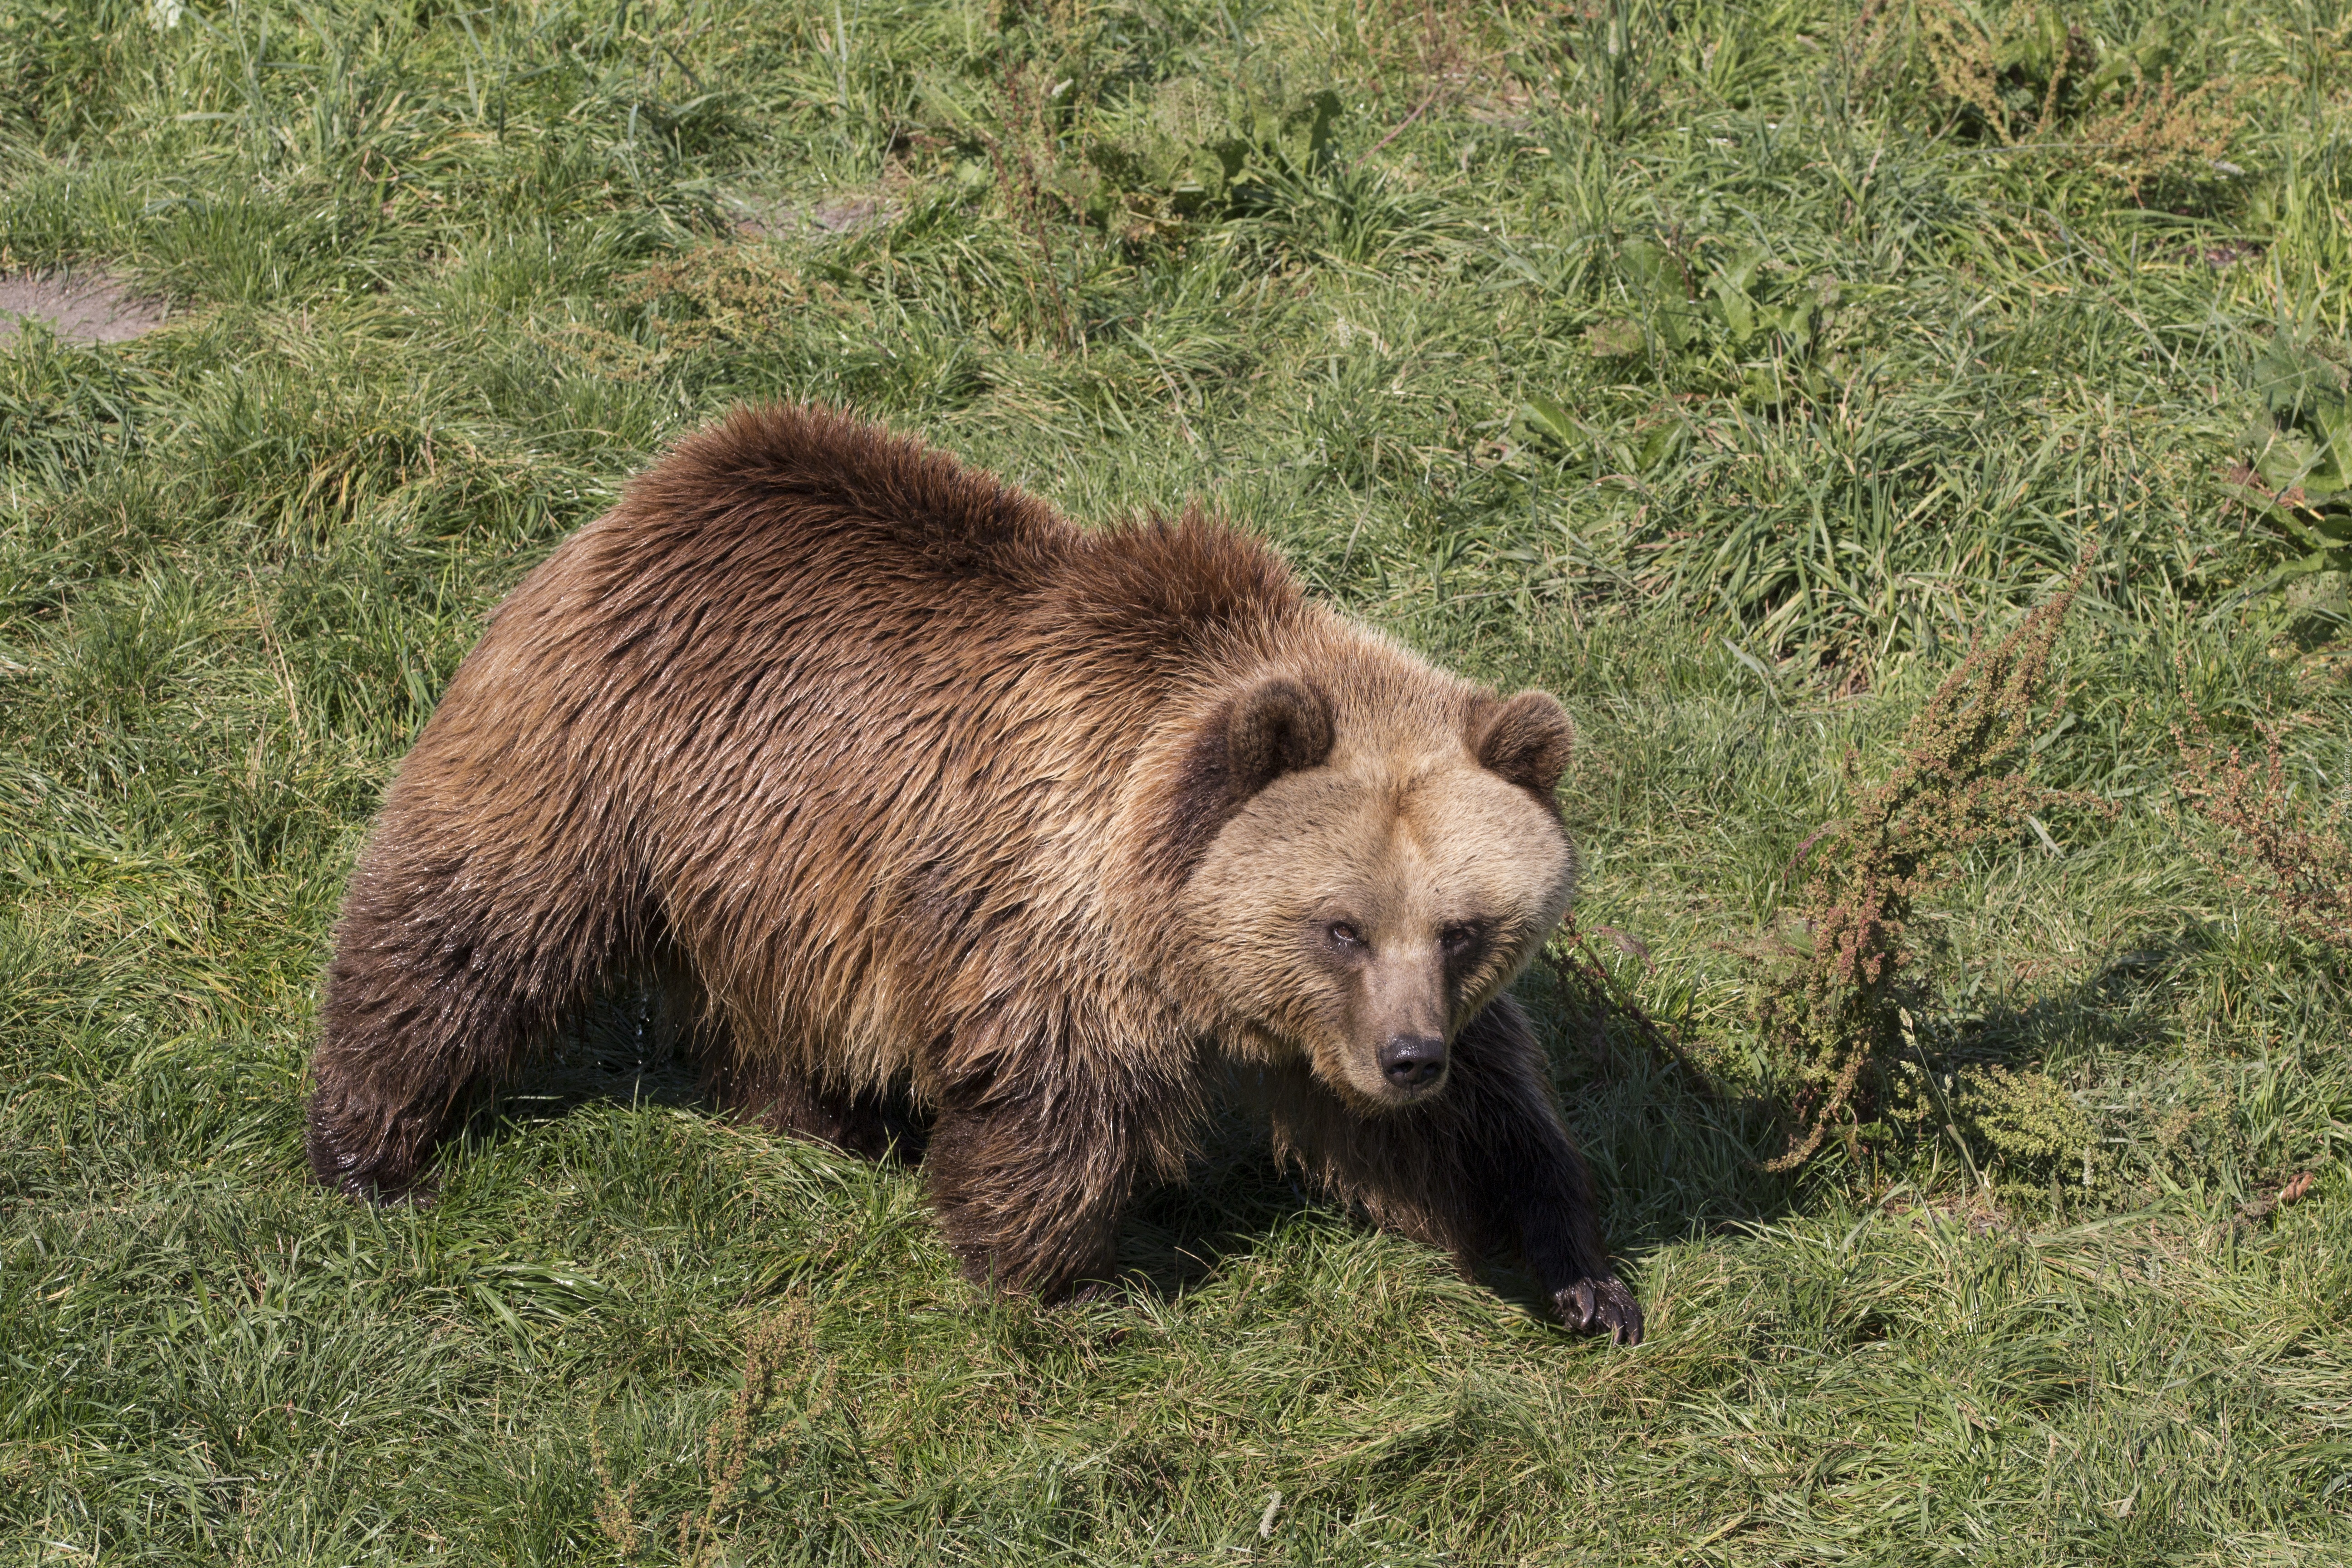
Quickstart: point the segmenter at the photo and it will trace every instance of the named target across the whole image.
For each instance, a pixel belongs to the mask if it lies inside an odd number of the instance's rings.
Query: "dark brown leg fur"
[[[1190,1076],[1173,1081],[1148,1072],[1082,1066],[1042,1041],[1000,1054],[973,1052],[974,1058],[1023,1063],[1028,1075],[1019,1080],[979,1079],[951,1089],[922,1155],[926,1182],[944,1234],[971,1279],[1058,1300],[1114,1271],[1118,1219],[1139,1178],[1181,1173],[1200,1108],[1198,1085]]]
[[[1399,1114],[1376,1119],[1351,1111],[1302,1071],[1267,1075],[1276,1151],[1338,1196],[1362,1204],[1377,1222],[1454,1251],[1466,1268],[1492,1252],[1517,1252],[1561,1320],[1582,1331],[1607,1330],[1619,1343],[1638,1343],[1643,1330],[1639,1304],[1610,1268],[1601,1241],[1589,1173],[1563,1128],[1545,1082],[1540,1050],[1517,1004],[1506,995],[1488,1006],[1454,1042],[1449,1079],[1435,1102]]]
[[[927,1184],[946,1239],[971,1280],[1010,1289],[1027,1289],[1052,1301],[1089,1282],[1107,1279],[1114,1269],[1117,1220],[1131,1188],[1131,1177],[1115,1148],[1072,1149],[1063,1145],[1033,1108],[998,1105],[981,1110],[945,1112],[935,1125],[923,1160]]]
[[[533,868],[526,879],[388,815],[350,886],[322,1004],[322,1037],[313,1058],[307,1144],[314,1178],[348,1194],[385,1200],[417,1190],[434,1149],[477,1094],[510,1072],[520,1055],[579,1003],[613,955],[618,924],[614,902],[587,877]]]

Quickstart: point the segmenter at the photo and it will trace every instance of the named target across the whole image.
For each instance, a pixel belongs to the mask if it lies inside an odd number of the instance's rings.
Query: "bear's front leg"
[[[1633,1345],[1643,1338],[1643,1318],[1637,1300],[1610,1268],[1601,1242],[1590,1174],[1559,1119],[1545,1079],[1542,1053],[1523,1011],[1507,994],[1493,1003],[1465,1028],[1454,1049],[1458,1081],[1448,1089],[1464,1096],[1456,1113],[1466,1122],[1470,1192],[1516,1238],[1524,1262],[1564,1324],[1583,1332],[1607,1331],[1616,1344]]]
[[[1376,1222],[1454,1252],[1466,1268],[1489,1253],[1517,1252],[1561,1321],[1582,1332],[1607,1331],[1619,1345],[1640,1342],[1643,1313],[1631,1291],[1611,1270],[1601,1239],[1590,1177],[1559,1118],[1546,1083],[1541,1051],[1517,1003],[1506,995],[1490,1004],[1453,1042],[1448,1081],[1433,1101],[1385,1116],[1353,1110],[1301,1069],[1266,1076],[1276,1152],[1337,1196],[1360,1204]]]
[[[1020,1069],[967,1077],[946,1097],[924,1150],[922,1170],[945,1237],[970,1279],[1058,1300],[1114,1273],[1118,1221],[1140,1175],[1180,1173],[1199,1092],[1187,1075],[1090,1067],[1046,1046],[1035,1045],[1014,1055]]]

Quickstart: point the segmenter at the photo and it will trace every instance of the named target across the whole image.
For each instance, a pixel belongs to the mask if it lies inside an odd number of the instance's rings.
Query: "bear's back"
[[[1260,543],[1194,515],[1089,533],[1032,497],[919,446],[822,411],[748,410],[687,441],[632,485],[622,505],[568,542],[512,595],[454,686],[415,761],[419,779],[453,768],[495,795],[518,782],[572,822],[596,821],[660,900],[663,927],[720,983],[738,1018],[797,1019],[782,1033],[830,1037],[886,1073],[884,1040],[906,1040],[957,991],[1018,950],[1030,967],[1101,967],[1073,932],[1099,933],[1123,784],[1150,737],[1282,645],[1323,621],[1280,559]]]
[[[614,521],[628,533],[632,545],[677,566],[703,564],[744,584],[776,573],[842,572],[844,587],[923,594],[962,584],[993,595],[1032,592],[1053,579],[1082,536],[1035,499],[916,443],[826,410],[795,406],[740,409],[716,427],[690,437],[634,483]]]
[[[1015,674],[1062,700],[1125,710],[1270,646],[1313,614],[1289,568],[1263,543],[1193,513],[1089,533],[1035,498],[919,444],[824,409],[782,406],[740,410],[719,426],[688,438],[632,484],[621,506],[570,541],[499,613],[536,623],[511,629],[566,667],[628,665],[658,688],[703,693],[781,676],[864,688],[871,679],[928,687],[944,676],[985,688]]]

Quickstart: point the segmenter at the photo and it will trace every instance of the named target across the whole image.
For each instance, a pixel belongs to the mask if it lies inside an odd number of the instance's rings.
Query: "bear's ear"
[[[1282,775],[1322,763],[1334,744],[1334,723],[1328,697],[1309,684],[1286,677],[1271,677],[1219,705],[1193,734],[1165,796],[1157,827],[1143,847],[1144,862],[1171,884],[1180,884],[1190,875],[1225,823],[1252,798]]]
[[[1562,706],[1549,693],[1529,689],[1498,705],[1490,705],[1472,721],[1471,745],[1479,764],[1549,802],[1570,762],[1573,746],[1573,727]]]
[[[1234,701],[1226,727],[1225,746],[1228,788],[1234,803],[1252,797],[1285,773],[1319,765],[1329,755],[1334,741],[1334,727],[1328,700],[1317,689],[1287,677],[1275,676],[1263,680]]]

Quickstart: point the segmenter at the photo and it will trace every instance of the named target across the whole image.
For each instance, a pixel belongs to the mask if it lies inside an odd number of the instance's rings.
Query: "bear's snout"
[[[1447,1062],[1447,1050],[1444,1038],[1432,1035],[1399,1035],[1391,1038],[1376,1054],[1382,1076],[1395,1088],[1407,1090],[1420,1090],[1431,1088],[1444,1076]]]

